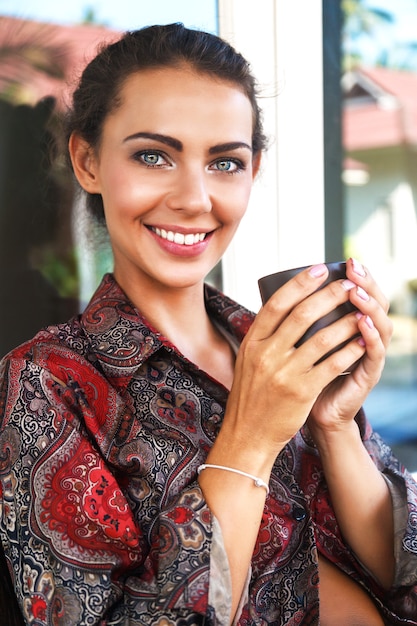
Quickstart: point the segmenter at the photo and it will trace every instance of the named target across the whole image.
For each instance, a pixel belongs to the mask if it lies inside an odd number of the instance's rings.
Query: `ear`
[[[70,137],[68,146],[73,169],[75,175],[79,183],[84,190],[89,193],[97,194],[101,193],[98,173],[98,167],[97,158],[94,150],[91,145],[76,133],[72,133]]]
[[[262,155],[262,151],[260,150],[253,156],[252,167],[252,176],[253,180],[255,179],[259,171],[261,163]]]

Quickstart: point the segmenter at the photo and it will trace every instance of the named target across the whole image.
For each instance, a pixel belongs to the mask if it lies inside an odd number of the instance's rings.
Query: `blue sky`
[[[417,42],[417,0],[362,0],[368,8],[382,9],[392,14],[394,21],[390,24],[380,24],[373,32],[372,37],[362,36],[360,42],[361,50],[365,64],[372,65],[381,60],[381,52],[384,50],[389,51],[389,60],[391,64],[400,66],[408,60],[413,61],[411,65],[416,68],[416,55],[411,59],[409,50],[406,49],[405,44]]]
[[[190,27],[198,27],[213,32],[217,31],[217,0],[0,0],[0,15],[11,15],[21,18],[65,24],[78,23],[82,20],[87,8],[93,8],[97,21],[115,29],[125,30],[156,23],[165,23],[181,21]]]
[[[366,3],[368,6],[382,9],[392,13],[395,17],[395,22],[389,29],[393,37],[403,40],[413,40],[417,39],[417,33],[416,29],[417,25],[417,0],[367,0]]]
[[[399,58],[403,58],[400,53],[401,47],[404,43],[417,42],[417,0],[365,0],[365,4],[369,7],[385,10],[393,15],[394,19],[393,23],[379,26],[371,38],[364,36],[361,43],[361,47],[366,59],[368,63],[376,62],[380,55],[381,49],[391,49],[390,56],[391,60],[395,62],[395,54]]]
[[[130,29],[154,23],[165,23],[182,20],[187,26],[199,27],[214,32],[216,31],[217,9],[217,0],[53,0],[0,0],[0,13],[25,18],[62,23],[76,23],[81,21],[87,8],[93,8],[98,22],[120,30]],[[395,15],[395,23],[382,29],[380,36],[381,41],[376,43],[384,44],[384,38],[389,38],[392,42],[411,41],[417,39],[417,0],[365,0],[366,5],[387,10]],[[370,54],[372,56],[372,42],[365,42]]]

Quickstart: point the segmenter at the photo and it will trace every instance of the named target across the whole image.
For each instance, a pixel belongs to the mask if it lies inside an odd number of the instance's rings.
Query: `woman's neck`
[[[182,289],[144,289],[140,286],[120,284],[131,301],[152,326],[168,339],[185,357],[216,379],[229,389],[233,380],[234,362],[234,353],[229,343],[225,338],[215,327],[209,317],[205,306],[204,293],[204,282]]]

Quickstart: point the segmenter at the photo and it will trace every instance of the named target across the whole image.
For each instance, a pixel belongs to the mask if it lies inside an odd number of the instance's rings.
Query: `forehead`
[[[251,133],[253,117],[252,107],[249,99],[238,84],[196,71],[186,65],[181,67],[146,69],[131,74],[124,82],[119,90],[118,105],[108,117],[114,117],[142,125],[150,122],[170,126],[186,121],[190,124],[210,124],[220,129],[228,127]]]

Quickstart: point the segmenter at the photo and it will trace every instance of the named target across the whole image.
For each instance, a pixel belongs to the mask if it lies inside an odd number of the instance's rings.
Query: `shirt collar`
[[[162,347],[177,352],[176,348],[144,318],[128,299],[111,274],[106,274],[81,317],[81,323],[91,347],[91,357],[99,362],[107,378],[112,379],[120,386],[126,386],[136,371],[148,358]],[[205,299],[207,312],[213,318],[240,342],[253,321],[254,315],[210,285],[205,285]]]

